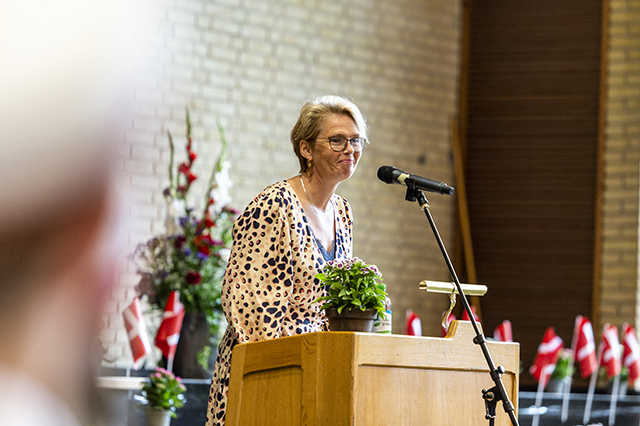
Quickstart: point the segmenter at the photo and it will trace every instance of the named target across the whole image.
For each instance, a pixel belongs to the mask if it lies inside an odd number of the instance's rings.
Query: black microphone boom
[[[388,184],[398,184],[435,193],[446,195],[452,195],[455,189],[445,183],[432,180],[402,171],[392,166],[381,166],[378,170],[377,177],[382,181]]]

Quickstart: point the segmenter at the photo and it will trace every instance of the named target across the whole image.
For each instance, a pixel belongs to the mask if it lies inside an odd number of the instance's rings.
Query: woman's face
[[[341,114],[332,114],[327,117],[315,142],[313,149],[310,149],[311,145],[306,144],[305,157],[312,162],[313,173],[315,173],[325,181],[338,183],[347,179],[355,172],[358,162],[362,152],[355,152],[348,141],[346,147],[341,151],[337,152],[333,150],[328,140],[329,137],[340,136],[349,139],[361,136],[355,123],[350,116]]]

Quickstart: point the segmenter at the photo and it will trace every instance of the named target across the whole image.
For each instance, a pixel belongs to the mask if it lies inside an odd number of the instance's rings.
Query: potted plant
[[[227,191],[232,185],[229,175],[229,163],[225,160],[228,146],[222,125],[218,124],[222,145],[221,152],[211,173],[199,215],[188,196],[191,188],[197,178],[193,171],[193,165],[198,157],[193,148],[190,114],[186,112],[186,145],[185,160],[180,163],[174,173],[174,145],[172,135],[168,133],[170,149],[169,185],[163,192],[167,207],[164,232],[137,246],[130,258],[134,263],[141,280],[136,287],[139,297],[145,297],[152,310],[160,316],[172,291],[177,290],[186,311],[173,369],[179,376],[211,378],[212,360],[224,327],[224,316],[220,301],[222,280],[232,241],[231,230],[237,211],[229,207],[231,199]]]
[[[186,402],[184,394],[186,388],[179,377],[177,377],[172,373],[162,368],[156,368],[156,370],[147,377],[142,385],[142,395],[146,405],[145,410],[146,422],[147,426],[168,426],[170,422],[171,417],[176,417],[176,410],[183,407]]]
[[[574,353],[570,349],[564,348],[560,353],[555,368],[550,377],[546,387],[546,390],[550,392],[563,392],[566,380],[573,375],[574,369],[572,365],[570,368],[570,360]]]
[[[370,331],[375,317],[386,318],[385,301],[387,295],[385,286],[382,282],[382,276],[378,269],[375,265],[370,265],[357,258],[338,260],[328,262],[322,272],[316,275],[316,278],[326,285],[327,295],[318,298],[312,303],[323,303],[321,307],[325,312],[329,320],[329,327],[331,331]]]

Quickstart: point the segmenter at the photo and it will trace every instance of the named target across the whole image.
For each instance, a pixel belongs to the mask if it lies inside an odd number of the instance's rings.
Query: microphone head
[[[391,166],[382,166],[377,170],[377,175],[378,179],[388,184],[390,184],[394,183],[393,172],[397,170],[395,167]]]

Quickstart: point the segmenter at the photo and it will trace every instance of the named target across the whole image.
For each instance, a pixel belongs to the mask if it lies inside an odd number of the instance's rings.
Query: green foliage
[[[193,165],[198,157],[193,148],[190,117],[187,110],[186,159],[178,165],[174,174],[174,148],[173,137],[169,134],[170,151],[169,186],[163,192],[167,205],[166,232],[138,245],[130,257],[136,265],[136,272],[142,277],[136,288],[139,296],[146,296],[152,310],[162,313],[172,290],[178,291],[187,315],[205,314],[210,332],[209,354],[220,339],[225,322],[221,302],[221,289],[224,272],[232,241],[232,228],[237,212],[229,206],[230,198],[227,190],[232,186],[228,173],[229,163],[225,161],[228,146],[222,125],[218,124],[222,145],[221,151],[209,178],[205,193],[204,208],[199,215],[189,205],[189,190],[198,178],[193,172]]]
[[[385,286],[382,282],[382,276],[375,265],[368,265],[358,258],[328,262],[322,273],[317,274],[316,278],[326,285],[327,295],[317,298],[313,303],[324,302],[320,309],[336,308],[340,314],[344,309],[376,309],[379,318],[386,318],[384,303],[387,295]]]
[[[176,417],[175,411],[183,407],[186,402],[184,394],[186,388],[179,377],[177,377],[172,373],[162,368],[156,368],[156,370],[147,377],[142,386],[142,396],[146,399],[148,407],[155,410],[166,410],[171,411],[171,416]]]
[[[561,380],[567,377],[572,376],[574,372],[574,368],[569,368],[570,358],[573,356],[573,352],[569,349],[563,349],[560,354],[558,359],[554,370],[549,379],[554,379]]]

